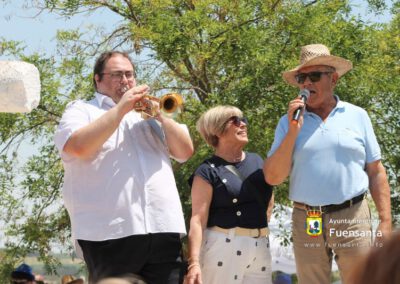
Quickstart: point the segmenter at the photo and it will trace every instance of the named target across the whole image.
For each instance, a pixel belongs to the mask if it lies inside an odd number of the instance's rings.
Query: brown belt
[[[366,194],[367,193],[363,193],[363,194],[357,196],[340,204],[336,204],[320,206],[312,206],[302,203],[294,201],[293,205],[297,208],[309,211],[310,210],[315,210],[320,211],[323,213],[330,213],[341,210],[342,209],[348,208],[361,201],[365,198]]]
[[[262,228],[258,228],[252,229],[248,228],[236,227],[229,229],[222,228],[217,226],[214,226],[207,229],[229,235],[230,230],[234,229],[234,235],[239,236],[246,236],[250,237],[257,238],[265,237],[269,235],[269,229],[266,227]]]

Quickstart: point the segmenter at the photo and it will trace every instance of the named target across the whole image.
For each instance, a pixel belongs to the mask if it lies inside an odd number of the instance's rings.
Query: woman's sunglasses
[[[307,77],[309,78],[312,83],[320,81],[322,75],[325,74],[329,74],[334,72],[328,71],[323,72],[321,71],[314,71],[316,72],[304,73],[300,73],[295,75],[295,80],[296,78],[297,83],[302,84],[304,83]]]
[[[227,123],[231,121],[234,126],[239,127],[240,127],[241,123],[242,122],[247,125],[248,123],[248,122],[247,118],[243,117],[233,116],[229,118],[224,124],[224,129],[227,124]]]

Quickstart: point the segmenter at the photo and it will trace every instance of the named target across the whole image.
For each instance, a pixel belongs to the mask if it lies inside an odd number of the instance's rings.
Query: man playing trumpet
[[[71,220],[72,235],[78,253],[82,252],[89,272],[89,283],[95,283],[104,278],[133,274],[142,277],[147,283],[178,283],[182,282],[181,247],[180,237],[186,233],[182,209],[170,161],[170,156],[180,162],[186,161],[193,153],[193,146],[187,127],[178,123],[158,112],[155,117],[158,120],[165,137],[158,136],[153,126],[138,113],[134,111],[136,104],[142,101],[149,91],[148,85],[136,86],[134,66],[127,53],[111,51],[103,53],[95,63],[93,80],[96,91],[94,99],[87,101],[77,100],[67,106],[55,135],[55,143],[60,152],[65,172],[63,191],[64,202]]]

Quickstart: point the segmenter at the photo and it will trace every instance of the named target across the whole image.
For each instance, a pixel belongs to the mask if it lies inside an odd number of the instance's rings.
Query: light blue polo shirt
[[[290,175],[290,182],[289,199],[310,205],[317,205],[340,204],[368,190],[369,180],[365,170],[366,164],[381,159],[381,152],[369,117],[366,111],[361,108],[346,102],[341,101],[335,96],[338,102],[336,107],[332,110],[325,122],[315,113],[304,111],[304,123],[295,144]],[[288,132],[288,119],[287,114],[280,119],[275,132],[275,139],[267,156],[271,156],[277,149]]]

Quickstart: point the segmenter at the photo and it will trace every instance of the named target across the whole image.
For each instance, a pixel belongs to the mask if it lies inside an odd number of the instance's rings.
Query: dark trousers
[[[83,252],[85,262],[89,272],[89,283],[95,283],[102,279],[110,277],[121,277],[134,274],[142,277],[145,282],[149,284],[175,284],[183,282],[184,270],[181,254],[182,248],[182,244],[178,233],[156,233],[158,234],[135,235],[123,238],[103,241],[97,241],[77,240]]]

